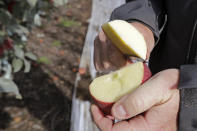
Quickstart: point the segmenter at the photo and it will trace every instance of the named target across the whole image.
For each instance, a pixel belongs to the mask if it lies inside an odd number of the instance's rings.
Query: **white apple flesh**
[[[121,20],[116,20],[109,22],[102,25],[102,28],[104,32],[114,45],[122,51],[122,53],[123,53],[127,55],[137,56],[138,57],[145,60],[146,59],[147,49],[146,42],[142,34],[133,26],[129,23],[125,21]]]
[[[93,80],[89,87],[90,93],[96,103],[105,114],[110,114],[113,103],[117,101],[123,96],[131,92],[137,88],[144,82],[149,78],[151,77],[151,73],[149,69],[145,64],[141,62],[137,62],[129,65],[119,70],[106,75],[104,75]]]

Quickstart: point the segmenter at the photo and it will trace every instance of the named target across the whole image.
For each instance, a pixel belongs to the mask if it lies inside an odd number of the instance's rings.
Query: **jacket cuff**
[[[178,125],[179,131],[196,131],[197,129],[197,65],[182,65],[180,69],[180,81],[179,85],[180,93],[180,108],[179,119],[179,123]]]
[[[157,40],[159,37],[159,30],[157,18],[156,14],[153,9],[152,6],[151,2],[147,0],[137,0],[125,4],[116,9],[112,12],[110,20],[114,20],[118,19],[123,20],[130,22],[132,22],[136,21],[140,22],[144,24],[151,29],[153,33]]]

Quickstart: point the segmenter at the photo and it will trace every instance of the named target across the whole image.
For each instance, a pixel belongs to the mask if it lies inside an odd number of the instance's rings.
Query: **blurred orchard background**
[[[86,34],[91,11],[91,0],[11,0],[0,0],[0,131],[65,131],[69,130],[71,113],[72,93],[76,76],[76,73],[84,74],[86,71],[78,68]],[[89,82],[84,81],[81,85],[87,86]]]

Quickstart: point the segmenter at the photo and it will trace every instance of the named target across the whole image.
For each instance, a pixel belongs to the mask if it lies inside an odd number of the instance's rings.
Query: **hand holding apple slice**
[[[115,20],[104,24],[102,27],[103,30],[107,36],[115,46],[121,50],[121,52],[127,55],[137,56],[138,57],[144,60],[146,59],[147,51],[147,47],[145,39],[143,35],[138,29],[129,23],[125,21],[121,20]]]
[[[129,65],[119,70],[106,75],[104,75],[93,80],[93,82],[91,83],[89,88],[91,96],[92,96],[96,103],[105,114],[110,114],[112,105],[123,96],[129,93],[134,90],[151,77],[151,73],[149,69],[145,64],[141,62],[137,62]]]
[[[111,108],[113,104],[117,101],[123,96],[131,92],[137,88],[148,79],[151,77],[151,73],[147,65],[141,62],[136,62],[138,63],[133,63],[119,70],[103,76],[96,78],[90,85],[90,93],[96,103],[105,114],[111,114]],[[146,42],[151,45],[151,43],[154,43],[152,32],[148,29],[140,24],[133,23],[133,25],[132,25],[125,21],[121,20],[116,20],[107,23],[102,26],[102,28],[105,34],[114,45],[124,54],[131,56],[136,56],[143,60],[143,61],[146,60],[147,52],[147,46]],[[149,41],[148,36],[151,36]]]

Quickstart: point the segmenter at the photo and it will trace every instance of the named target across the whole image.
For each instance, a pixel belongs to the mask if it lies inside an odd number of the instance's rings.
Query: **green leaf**
[[[59,6],[63,5],[67,3],[67,0],[54,0],[54,2],[53,0],[54,4],[56,7]]]
[[[39,62],[45,64],[51,64],[51,62],[47,57],[43,56],[39,58],[38,61]]]
[[[31,52],[27,52],[26,54],[25,52],[25,56],[32,60],[36,61],[37,59],[36,55]]]
[[[27,28],[23,26],[19,26],[19,29],[26,35],[30,34],[29,33],[29,32],[28,28]]]
[[[15,33],[19,35],[19,36],[28,35],[29,33],[28,29],[25,27],[20,25],[14,24],[15,25],[11,25],[7,27],[7,31],[8,31],[15,34]]]
[[[25,67],[24,72],[26,73],[30,72],[31,66],[30,61],[24,60],[24,63]]]
[[[28,4],[32,7],[30,8],[34,8],[37,2],[37,0],[27,0]]]
[[[13,68],[15,73],[21,70],[23,66],[23,61],[20,59],[13,59],[12,64]]]
[[[0,1],[0,5],[5,5],[3,1]]]
[[[0,45],[4,43],[3,42],[5,38],[5,37],[0,35]]]
[[[66,18],[66,19],[61,20],[60,26],[67,27],[76,26],[80,26],[81,24],[82,23],[72,20],[70,20]]]
[[[17,57],[23,59],[24,59],[24,52],[19,46],[15,45],[14,47],[14,51],[16,52],[14,52]]]
[[[4,78],[5,77],[1,77],[0,80],[0,92],[5,93],[14,93],[15,94],[17,99],[22,99],[21,93],[20,95],[17,85],[12,81],[12,80]]]
[[[8,25],[14,21],[11,14],[6,10],[1,8],[0,11],[0,20],[2,24],[3,22],[3,25]]]
[[[6,33],[4,31],[0,31],[0,36],[5,36]]]
[[[61,46],[61,42],[57,40],[53,42],[52,45],[55,46]]]

